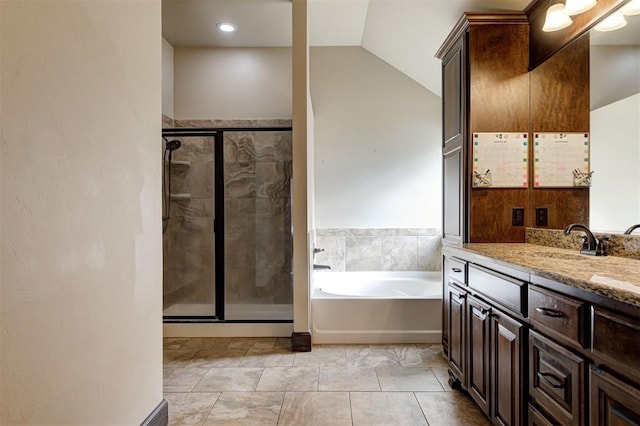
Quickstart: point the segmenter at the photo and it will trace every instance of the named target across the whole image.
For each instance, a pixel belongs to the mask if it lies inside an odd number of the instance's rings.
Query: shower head
[[[170,151],[174,151],[180,148],[181,144],[181,141],[177,140],[172,140],[170,141],[166,141],[166,149]]]

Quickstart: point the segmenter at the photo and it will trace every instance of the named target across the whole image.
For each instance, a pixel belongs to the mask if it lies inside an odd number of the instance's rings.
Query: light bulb
[[[551,6],[547,9],[545,21],[544,25],[542,29],[545,32],[550,32],[559,30],[567,27],[572,24],[572,20],[565,12],[565,7],[563,3],[559,3]]]
[[[631,1],[624,5],[620,10],[623,14],[628,16],[640,14],[640,0],[631,0]]]
[[[236,26],[230,23],[224,22],[222,22],[217,24],[217,27],[220,31],[230,33],[230,32],[234,32],[236,30]]]
[[[603,32],[612,31],[625,27],[627,23],[622,12],[616,11],[609,16],[594,27],[595,30]]]

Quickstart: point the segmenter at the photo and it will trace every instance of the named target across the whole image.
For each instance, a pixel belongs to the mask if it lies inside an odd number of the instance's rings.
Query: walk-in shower
[[[293,313],[292,304],[291,168],[291,128],[194,128],[163,129],[165,174],[163,178],[164,195],[163,224],[166,230],[163,235],[164,273],[164,319],[170,322],[291,322]]]

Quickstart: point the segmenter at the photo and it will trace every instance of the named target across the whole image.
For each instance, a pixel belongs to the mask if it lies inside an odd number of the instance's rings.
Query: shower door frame
[[[179,315],[168,317],[163,316],[163,323],[204,323],[213,322],[218,323],[222,322],[229,323],[292,323],[294,320],[225,320],[225,242],[224,233],[225,227],[224,194],[224,132],[265,132],[287,131],[292,132],[292,126],[277,126],[275,127],[236,127],[206,128],[190,127],[162,128],[162,136],[181,137],[213,137],[214,167],[214,252],[215,267],[214,278],[215,314],[210,316]]]

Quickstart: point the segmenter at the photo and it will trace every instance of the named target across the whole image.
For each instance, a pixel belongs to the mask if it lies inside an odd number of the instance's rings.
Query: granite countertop
[[[596,256],[582,255],[578,251],[523,243],[469,243],[461,245],[464,250],[493,259],[532,275],[559,282],[569,286],[592,292],[618,301],[640,307],[640,261],[632,259],[614,256]]]

